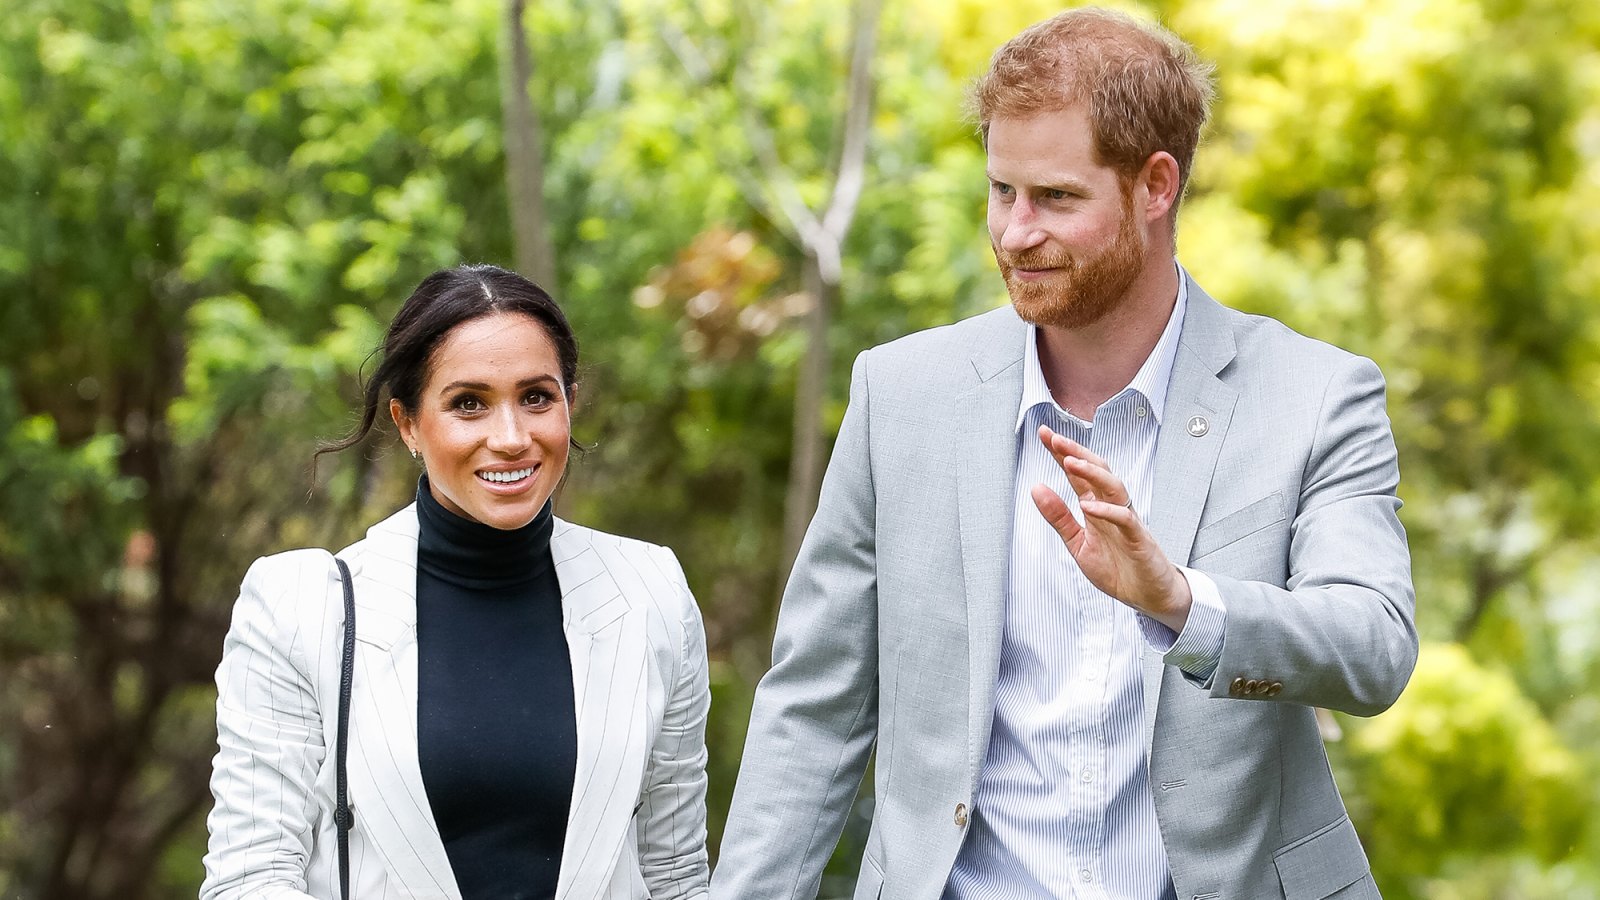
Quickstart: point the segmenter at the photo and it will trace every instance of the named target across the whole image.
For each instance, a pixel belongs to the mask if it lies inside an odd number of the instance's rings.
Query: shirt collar
[[[1115,397],[1132,390],[1145,398],[1158,426],[1162,419],[1166,395],[1175,361],[1188,299],[1188,274],[1176,261],[1178,277],[1176,301],[1168,321],[1157,343],[1129,384]],[[1037,326],[1029,323],[1026,334],[1023,389],[1015,429],[1020,430],[1029,411],[1037,405],[1046,404],[1059,409],[1051,394],[1040,364],[1037,346]]]

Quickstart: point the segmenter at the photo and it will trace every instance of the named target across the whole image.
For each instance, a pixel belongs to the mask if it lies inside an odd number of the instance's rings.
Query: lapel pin
[[[1187,429],[1190,435],[1196,437],[1201,437],[1208,433],[1209,428],[1209,424],[1206,418],[1196,415],[1191,418],[1188,422]]]

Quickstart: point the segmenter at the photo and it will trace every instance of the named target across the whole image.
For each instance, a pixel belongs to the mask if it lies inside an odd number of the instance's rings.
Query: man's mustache
[[[1015,253],[1000,251],[1000,259],[1008,268],[1032,270],[1060,268],[1071,268],[1074,264],[1071,255],[1064,252],[1047,250],[1043,248],[1033,248]]]

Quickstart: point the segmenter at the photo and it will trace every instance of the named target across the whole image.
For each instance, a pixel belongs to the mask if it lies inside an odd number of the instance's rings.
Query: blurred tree
[[[211,678],[236,583],[251,556],[298,544],[343,544],[358,523],[403,499],[406,487],[373,479],[366,460],[354,459],[308,501],[306,467],[313,437],[341,429],[355,370],[378,338],[372,306],[392,308],[396,288],[457,257],[459,244],[503,249],[504,196],[496,116],[492,6],[371,3],[341,7],[285,1],[240,8],[232,4],[27,0],[0,17],[0,332],[0,506],[0,860],[8,894],[42,898],[133,898],[193,891],[198,873],[197,833],[214,742]]]
[[[1347,768],[1357,785],[1381,785],[1383,789],[1357,792],[1352,804],[1380,882],[1390,897],[1427,897],[1428,877],[1444,871],[1451,862],[1523,855],[1547,864],[1560,860],[1582,847],[1590,798],[1580,787],[1587,782],[1581,762],[1562,742],[1538,709],[1506,674],[1481,667],[1460,644],[1426,644],[1407,692],[1390,712],[1354,728]]]
[[[1176,24],[1224,61],[1218,124],[1196,181],[1200,201],[1185,224],[1184,256],[1198,272],[1244,303],[1377,358],[1387,372],[1413,509],[1407,515],[1426,588],[1456,605],[1431,608],[1432,633],[1495,643],[1506,620],[1492,621],[1497,601],[1527,597],[1559,535],[1592,538],[1600,522],[1600,419],[1571,413],[1596,406],[1600,338],[1592,314],[1600,280],[1592,252],[1597,243],[1594,129],[1600,72],[1600,7],[1553,0],[1282,3],[1266,15],[1239,16],[1232,3],[1172,4]]]
[[[539,111],[532,101],[528,88],[534,72],[526,25],[524,0],[505,0],[505,14],[501,29],[501,80],[500,93],[504,122],[507,184],[517,270],[548,290],[556,286],[556,261],[548,227],[544,194],[544,136]]]
[[[1600,496],[1600,334],[1594,314],[1599,294],[1600,112],[1600,7],[1549,0],[1305,3],[1261,7],[1229,2],[1170,2],[1159,8],[1219,66],[1221,100],[1180,233],[1180,256],[1217,296],[1378,359],[1388,378],[1424,636],[1460,641],[1480,663],[1515,680],[1505,686],[1452,651],[1433,661],[1487,693],[1478,707],[1441,689],[1438,668],[1421,671],[1403,709],[1353,732],[1356,760],[1394,730],[1415,727],[1435,740],[1481,727],[1512,729],[1525,744],[1469,751],[1463,742],[1426,752],[1396,737],[1392,767],[1358,764],[1346,784],[1385,888],[1443,898],[1490,883],[1485,873],[1515,871],[1512,883],[1531,884],[1530,871],[1563,872],[1595,851],[1575,822],[1596,820],[1586,769],[1595,764],[1594,666],[1557,647],[1575,640],[1592,645],[1593,625],[1573,619],[1572,603],[1582,603],[1593,623],[1594,595],[1574,593],[1573,559],[1595,556]],[[1508,774],[1485,769],[1498,752],[1521,754],[1504,761],[1530,771],[1522,793],[1502,794]],[[1550,816],[1535,812],[1540,796],[1578,803]],[[1426,836],[1430,810],[1443,816],[1444,838]],[[1462,851],[1447,859],[1437,841],[1458,839]],[[1412,810],[1411,833],[1401,839],[1401,804]],[[1587,758],[1582,765],[1556,764],[1576,750]],[[1477,829],[1499,829],[1499,840],[1477,840]],[[1509,814],[1521,832],[1500,827]]]
[[[416,470],[373,445],[324,464],[314,496],[301,495],[312,441],[346,427],[358,369],[399,299],[430,269],[462,260],[510,260],[519,241],[516,132],[540,155],[555,285],[585,346],[577,433],[598,447],[572,465],[561,514],[675,548],[706,613],[716,698],[710,731],[713,847],[734,781],[752,687],[766,666],[801,416],[830,436],[842,414],[849,359],[858,349],[1004,302],[983,229],[983,151],[961,115],[963,87],[1002,40],[1060,5],[956,0],[857,5],[846,0],[752,5],[731,0],[467,1],[265,0],[245,8],[212,0],[15,0],[0,19],[0,693],[0,892],[38,898],[176,896],[196,887],[213,738],[210,679],[234,589],[251,556],[302,544],[340,545],[408,497]],[[1430,651],[1414,692],[1390,717],[1350,727],[1335,759],[1378,871],[1415,897],[1586,897],[1600,891],[1593,826],[1575,847],[1558,839],[1600,756],[1600,573],[1594,565],[1600,478],[1600,318],[1600,7],[1553,0],[1285,0],[1155,0],[1117,6],[1163,17],[1217,63],[1222,97],[1181,223],[1181,258],[1218,297],[1376,357],[1389,375],[1425,633],[1461,646]],[[1508,783],[1545,813],[1520,819],[1515,847],[1473,839],[1471,854],[1402,836],[1402,799],[1473,835],[1513,808]],[[830,239],[837,257],[837,295],[824,328],[806,317]],[[1488,741],[1562,763],[1509,773],[1475,750]],[[869,804],[863,803],[828,889],[847,890]],[[867,97],[862,24],[877,20]],[[800,237],[845,204],[824,241]],[[517,36],[538,71],[517,76]],[[821,411],[798,414],[808,377]],[[1449,685],[1451,676],[1486,691],[1476,702]]]
[[[836,149],[828,171],[809,178],[797,178],[784,160],[772,126],[760,116],[760,105],[751,94],[750,65],[758,56],[750,50],[773,39],[766,32],[776,21],[746,6],[738,9],[744,27],[739,53],[720,45],[720,54],[727,62],[720,82],[700,44],[669,19],[661,20],[660,33],[695,86],[723,94],[722,103],[741,112],[742,140],[754,159],[742,159],[723,151],[744,200],[801,253],[800,278],[806,300],[804,352],[796,376],[789,473],[785,494],[780,589],[815,509],[825,463],[822,411],[830,379],[832,329],[843,272],[844,243],[852,227],[864,184],[875,83],[874,72],[882,0],[857,0],[849,5],[849,57],[833,140]],[[801,192],[804,179],[826,184],[826,194],[815,208]],[[791,110],[793,119],[822,117]]]

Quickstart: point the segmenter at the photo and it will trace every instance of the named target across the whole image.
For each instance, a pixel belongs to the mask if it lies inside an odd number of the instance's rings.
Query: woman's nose
[[[496,452],[512,455],[522,452],[529,446],[531,440],[527,431],[520,421],[516,410],[509,406],[502,406],[497,409],[494,415],[491,429],[488,439],[488,448]]]

